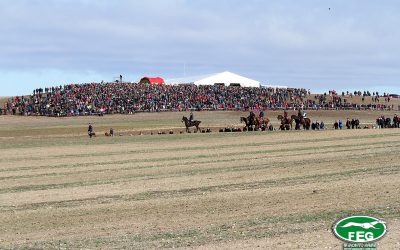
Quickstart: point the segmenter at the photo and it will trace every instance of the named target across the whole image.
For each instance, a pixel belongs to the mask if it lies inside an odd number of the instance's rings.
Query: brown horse
[[[286,118],[286,122],[283,115],[278,115],[277,119],[281,121],[280,129],[283,130],[288,130],[292,129],[293,121],[293,119],[289,117]]]
[[[264,118],[256,117],[255,122],[255,129],[258,130],[260,129],[263,130],[263,131],[268,129],[268,125],[270,122],[270,120],[266,117]]]
[[[255,117],[254,122],[255,123],[254,126],[254,130],[257,131],[261,128],[262,123],[259,117]]]
[[[198,120],[192,121],[190,122],[188,118],[184,116],[182,118],[182,122],[184,122],[186,127],[186,131],[189,132],[189,127],[195,126],[196,128],[196,132],[200,131],[199,123],[200,125],[201,121],[196,121]]]
[[[299,117],[295,115],[293,115],[292,114],[291,119],[295,121],[296,124],[295,128],[296,130],[300,130],[300,128],[302,125],[304,130],[309,130],[311,126],[311,120],[308,118],[299,119]]]

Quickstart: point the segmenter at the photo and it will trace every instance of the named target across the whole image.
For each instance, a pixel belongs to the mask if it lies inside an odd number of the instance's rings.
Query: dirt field
[[[148,133],[160,130],[183,130],[180,120],[182,113],[164,113],[120,116],[63,118],[23,117],[0,116],[0,248],[81,249],[182,248],[215,249],[341,249],[342,242],[332,236],[331,227],[336,220],[345,216],[360,214],[378,217],[386,221],[389,232],[378,244],[380,249],[400,249],[400,165],[399,161],[400,129],[374,130],[305,131],[191,134],[157,135],[137,135],[140,131]],[[214,128],[239,125],[239,112],[202,112],[194,114],[207,127]],[[373,123],[378,112],[318,112],[309,112],[313,120],[323,120],[330,125],[334,120],[356,117],[364,124]],[[96,133],[100,134],[112,127],[124,136],[87,138],[86,127],[90,121],[94,124]],[[268,113],[268,117],[276,117],[276,113]]]

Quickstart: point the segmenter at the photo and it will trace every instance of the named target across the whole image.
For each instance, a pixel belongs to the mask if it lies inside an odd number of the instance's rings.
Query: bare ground
[[[49,118],[0,117],[0,131],[10,133],[1,137],[0,182],[0,248],[122,249],[177,248],[212,249],[340,249],[342,243],[332,235],[331,226],[338,219],[348,215],[361,214],[379,217],[387,222],[389,233],[378,243],[380,249],[399,249],[400,177],[399,149],[400,129],[366,130],[229,133],[156,135],[87,138],[83,136],[86,123],[93,118],[81,117],[69,120]],[[127,128],[136,124],[157,127],[156,120],[165,121],[166,127],[180,124],[174,120],[182,115],[178,113],[168,117],[164,114],[143,114],[136,116],[116,116],[95,120],[106,128],[117,123]],[[215,122],[209,113],[197,113],[213,126],[224,125],[237,120],[238,114],[226,112],[215,114]],[[328,113],[313,114],[329,121],[350,115],[372,122],[377,113]]]

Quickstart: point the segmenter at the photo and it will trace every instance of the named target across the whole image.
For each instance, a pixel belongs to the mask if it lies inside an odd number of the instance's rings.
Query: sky
[[[167,79],[229,71],[260,81],[264,84],[275,84],[306,88],[318,94],[330,90],[376,90],[400,94],[400,3],[396,0],[190,0],[0,0],[0,96],[30,94],[34,88],[74,83],[112,81],[121,74],[126,81],[136,81],[144,76],[159,76]]]

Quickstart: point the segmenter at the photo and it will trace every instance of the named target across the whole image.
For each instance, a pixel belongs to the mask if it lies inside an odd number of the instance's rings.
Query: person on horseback
[[[255,124],[255,115],[253,111],[250,111],[250,114],[248,118],[249,122],[250,127],[251,126]]]
[[[303,119],[306,118],[306,113],[304,112],[303,111],[300,107],[298,110],[298,119],[301,121],[305,120]]]
[[[298,111],[298,119],[300,122],[300,124],[303,124],[304,122],[304,114],[301,108],[299,108]]]
[[[191,125],[194,120],[194,116],[192,110],[190,113],[189,120],[189,121]]]
[[[303,116],[303,113],[300,107],[298,110],[298,117],[300,120]]]
[[[263,120],[265,115],[264,112],[265,111],[260,111],[259,116],[260,119]]]
[[[286,110],[285,109],[283,117],[282,124],[287,124],[288,122],[288,114]]]
[[[263,110],[261,110],[259,114],[259,119],[262,131],[265,131],[266,127],[267,123],[266,125],[265,115]]]

